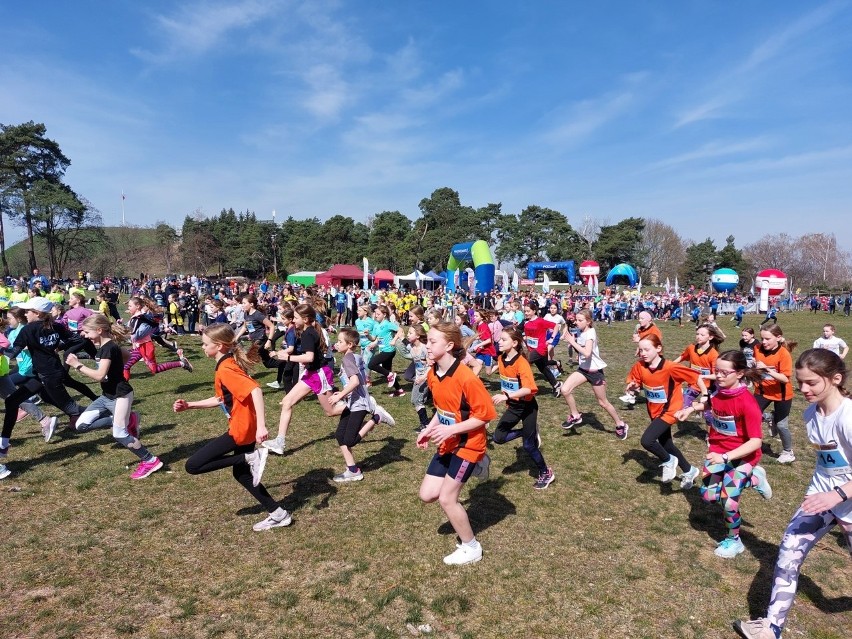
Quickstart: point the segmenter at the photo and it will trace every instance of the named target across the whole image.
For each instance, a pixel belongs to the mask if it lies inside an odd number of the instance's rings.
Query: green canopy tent
[[[299,271],[301,272],[293,273],[287,276],[287,281],[292,283],[299,284],[303,286],[309,286],[316,283],[316,276],[323,271]]]

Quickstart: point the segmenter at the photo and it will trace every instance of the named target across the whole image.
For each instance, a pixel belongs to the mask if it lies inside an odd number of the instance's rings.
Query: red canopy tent
[[[385,269],[375,272],[373,276],[375,285],[378,288],[383,282],[387,282],[393,284],[396,278],[395,274],[390,271]]]
[[[334,285],[336,286],[354,281],[363,281],[364,273],[359,267],[353,265],[335,264],[328,271],[321,273],[316,276],[316,284],[321,285]]]

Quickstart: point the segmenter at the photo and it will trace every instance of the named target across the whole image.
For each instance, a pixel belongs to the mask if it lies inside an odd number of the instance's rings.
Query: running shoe
[[[582,423],[582,415],[570,415],[562,424],[563,430],[571,430]]]
[[[555,479],[555,474],[551,468],[548,468],[545,472],[540,474],[534,483],[534,488],[537,490],[543,490],[547,488]]]
[[[47,417],[41,421],[42,428],[42,432],[45,443],[49,442],[55,432],[57,420],[56,415],[51,417]]]
[[[677,458],[673,456],[670,456],[668,461],[660,465],[662,468],[662,483],[670,483],[676,476],[678,464]]]
[[[402,397],[406,395],[406,391],[404,389],[400,388],[390,393],[389,396],[396,398]]]
[[[263,447],[274,453],[279,455],[283,455],[286,444],[284,437],[279,436],[272,439],[268,439],[262,443]]]
[[[266,383],[267,387],[275,389],[280,389],[281,387],[278,381],[273,381],[273,382]]]
[[[619,400],[627,404],[636,404],[636,398],[634,394],[630,393],[626,393],[618,398]]]
[[[252,477],[252,483],[255,488],[261,483],[261,479],[268,459],[269,449],[261,447],[250,453],[245,455],[245,460],[249,465]]]
[[[788,464],[794,462],[796,458],[792,450],[783,450],[777,459],[777,463],[782,464]]]
[[[391,427],[395,426],[396,423],[394,417],[383,407],[377,403],[371,397],[371,406],[373,415],[377,418],[377,423],[384,423]]]
[[[714,552],[716,556],[724,558],[733,558],[745,551],[745,548],[739,537],[725,537],[717,546]]]
[[[392,372],[387,376],[387,383],[388,387],[392,387],[395,385],[396,379],[397,378],[396,373]]]
[[[0,480],[4,479],[11,475],[11,471],[4,465],[0,463]]]
[[[628,435],[629,427],[625,422],[616,426],[615,431],[616,436],[621,440],[626,440]]]
[[[263,520],[253,525],[253,530],[258,532],[277,527],[285,527],[291,525],[292,521],[291,515],[285,509],[278,508],[276,511],[270,514]]]
[[[752,474],[753,486],[761,496],[763,499],[768,500],[772,498],[773,492],[768,480],[765,469],[760,465],[754,467]],[[753,483],[755,479],[757,483]]]
[[[132,411],[129,419],[129,423],[127,429],[128,434],[138,440],[139,438],[139,424],[140,420],[138,412]]]
[[[482,558],[482,548],[478,541],[472,546],[465,544],[457,544],[456,550],[448,556],[444,557],[443,562],[448,565],[463,565],[480,561]]]
[[[690,470],[684,473],[680,476],[681,486],[681,490],[687,490],[691,489],[694,485],[695,481],[699,474],[699,470],[696,466],[691,466]]]
[[[734,622],[733,627],[738,634],[745,639],[778,639],[780,636],[780,629],[777,635],[769,620],[764,618],[760,618],[753,620],[738,620]]]
[[[334,481],[340,483],[360,481],[364,478],[361,470],[359,467],[354,473],[347,468],[344,472],[336,475],[333,478]]]
[[[481,481],[485,481],[488,480],[490,471],[490,462],[491,464],[490,456],[486,453],[480,461],[476,463],[472,475]]]
[[[131,479],[143,479],[155,472],[163,467],[163,463],[159,458],[155,457],[149,461],[140,462],[136,469],[131,475]]]
[[[193,365],[189,361],[183,354],[181,348],[181,352],[179,354],[179,358],[182,368],[186,370],[191,373],[193,372]]]

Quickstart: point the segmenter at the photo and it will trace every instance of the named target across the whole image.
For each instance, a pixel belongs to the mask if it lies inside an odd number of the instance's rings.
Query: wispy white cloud
[[[647,165],[641,172],[649,172],[673,168],[706,160],[749,153],[766,149],[770,142],[767,137],[763,136],[744,140],[732,141],[727,140],[721,141],[713,141],[702,145],[696,149],[660,160]]]
[[[676,118],[674,127],[677,128],[705,120],[722,118],[728,116],[728,109],[750,95],[759,83],[755,81],[770,63],[788,55],[797,56],[797,49],[808,44],[809,37],[826,24],[841,11],[848,8],[848,2],[838,1],[825,4],[809,12],[791,24],[772,34],[754,47],[744,60],[723,71],[704,88],[699,91],[704,95],[693,104],[683,108]]]

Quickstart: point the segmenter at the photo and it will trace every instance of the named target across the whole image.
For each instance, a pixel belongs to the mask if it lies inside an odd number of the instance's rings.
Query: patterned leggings
[[[729,537],[738,537],[741,521],[739,506],[740,494],[747,488],[752,486],[752,476],[753,468],[751,464],[737,460],[727,464],[711,464],[706,461],[702,471],[702,485],[700,489],[701,498],[707,503],[721,502],[725,513],[725,520]]]
[[[794,515],[783,536],[774,572],[769,606],[766,619],[782,629],[795,596],[801,567],[807,555],[816,543],[835,525],[840,525],[845,534],[848,546],[852,551],[852,523],[841,521],[830,511],[809,515],[799,509]]]

